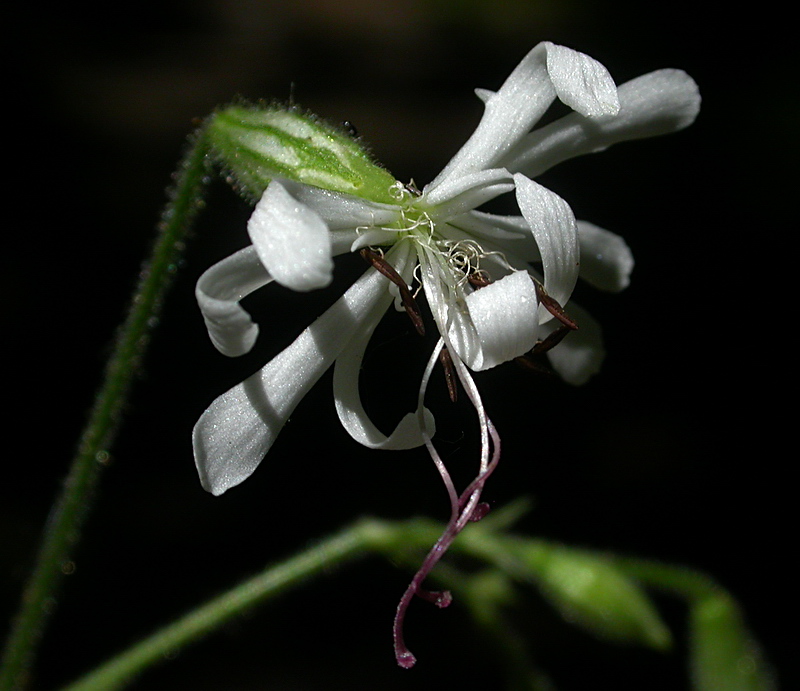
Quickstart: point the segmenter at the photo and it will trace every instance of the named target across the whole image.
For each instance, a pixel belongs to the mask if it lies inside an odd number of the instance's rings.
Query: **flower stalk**
[[[97,393],[71,465],[49,519],[34,568],[25,586],[19,611],[13,623],[0,668],[0,687],[3,691],[20,690],[28,686],[30,670],[63,576],[90,508],[102,467],[107,464],[125,405],[142,361],[167,292],[173,282],[189,229],[201,205],[201,196],[209,176],[209,144],[204,125],[193,136],[177,174],[176,182],[162,216],[151,255],[144,265],[132,297],[127,315],[116,336],[113,352],[107,363],[103,381]]]
[[[642,559],[614,557],[512,533],[508,529],[530,507],[523,501],[493,511],[450,545],[451,550],[474,561],[477,568],[472,572],[441,564],[433,575],[440,584],[457,591],[476,622],[509,660],[508,676],[515,681],[526,680],[518,688],[549,688],[520,638],[511,635],[503,613],[517,601],[520,586],[535,586],[569,622],[576,608],[596,608],[603,617],[603,628],[623,640],[663,652],[667,649],[642,631],[630,636],[632,619],[638,617],[641,624],[664,626],[656,614],[642,610],[642,598],[625,582],[628,576],[647,588],[664,591],[689,603],[693,637],[690,661],[694,691],[709,691],[715,688],[741,688],[750,691],[774,691],[771,675],[747,630],[734,599],[704,573]],[[396,522],[364,517],[320,542],[228,590],[159,630],[63,689],[67,691],[117,691],[126,687],[149,668],[170,658],[177,651],[198,641],[241,614],[264,605],[313,578],[330,573],[332,569],[375,554],[413,569],[420,553],[443,534],[443,525],[423,518]],[[555,584],[550,568],[553,563],[578,565],[582,581],[594,581],[605,593],[605,605],[583,590],[566,580]],[[449,604],[448,591],[418,593],[443,607]],[[586,630],[601,638],[609,637],[593,625]],[[620,571],[609,578],[609,566]],[[553,586],[561,592],[553,599]]]

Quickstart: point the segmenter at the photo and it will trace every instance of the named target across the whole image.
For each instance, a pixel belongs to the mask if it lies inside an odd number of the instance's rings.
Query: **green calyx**
[[[270,180],[276,177],[285,178],[333,191],[354,195],[371,201],[392,203],[389,188],[395,183],[394,177],[374,162],[361,144],[352,136],[295,107],[272,105],[236,105],[225,107],[215,112],[207,122],[207,134],[216,158],[240,193],[250,201],[258,201]]]

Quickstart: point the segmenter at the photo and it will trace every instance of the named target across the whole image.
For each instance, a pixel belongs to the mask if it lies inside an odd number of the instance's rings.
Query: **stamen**
[[[444,345],[439,354],[439,359],[444,369],[445,378],[450,399],[454,404],[457,400],[458,392],[455,372],[453,367],[453,363],[448,348]]]
[[[479,521],[485,517],[489,512],[491,508],[488,502],[481,502],[476,505],[474,510],[469,518],[470,522],[475,522]]]
[[[417,589],[416,596],[435,605],[441,609],[448,607],[452,602],[452,594],[448,591],[430,591],[422,589]]]
[[[485,287],[492,283],[492,281],[487,272],[478,269],[468,275],[467,279],[471,285],[477,289]]]
[[[397,286],[400,292],[402,303],[407,313],[419,334],[424,335],[425,333],[424,324],[422,319],[421,312],[405,281],[389,263],[379,254],[368,248],[365,248],[360,251],[361,256],[373,266],[373,267]]]
[[[547,293],[542,284],[532,277],[531,277],[536,289],[537,297],[539,301],[554,317],[571,330],[577,330],[579,325],[570,317],[566,313],[563,307],[553,298]]]
[[[530,353],[514,358],[514,362],[523,368],[536,374],[543,375],[549,377],[555,377],[554,373],[546,365],[536,361]]]
[[[535,359],[549,351],[561,342],[567,334],[574,330],[569,326],[562,324],[541,341],[537,342],[530,352],[514,359],[515,362],[525,368],[538,374],[543,374],[549,376],[554,376],[552,370]]]
[[[553,348],[561,342],[567,334],[576,329],[577,329],[577,325],[573,328],[563,324],[546,337],[535,345],[531,352],[534,355],[539,355],[545,353]]]

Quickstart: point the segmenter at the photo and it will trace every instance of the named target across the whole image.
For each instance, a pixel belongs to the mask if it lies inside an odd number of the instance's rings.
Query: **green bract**
[[[393,202],[388,190],[396,181],[389,172],[375,164],[360,143],[351,136],[294,107],[258,105],[232,105],[214,112],[207,124],[207,135],[218,160],[244,197],[257,202],[272,178],[284,178],[329,190],[353,195],[376,202]]]

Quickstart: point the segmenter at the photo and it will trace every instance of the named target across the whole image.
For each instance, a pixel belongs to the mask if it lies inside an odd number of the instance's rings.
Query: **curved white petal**
[[[425,443],[420,425],[420,419],[417,412],[406,414],[390,436],[386,436],[372,422],[363,407],[359,391],[359,374],[366,347],[375,329],[389,305],[391,295],[376,304],[349,345],[336,360],[333,381],[336,410],[342,424],[348,433],[359,443],[370,448],[385,450],[400,450],[418,447]],[[385,257],[405,280],[410,279],[414,264],[410,261],[411,247],[403,243],[401,247],[395,246]],[[435,426],[432,414],[424,408],[425,433],[432,436]]]
[[[555,98],[555,91],[548,76],[546,66],[546,44],[540,43],[530,51],[509,76],[497,92],[482,90],[478,93],[486,105],[484,114],[474,133],[429,186],[430,192],[450,177],[459,177],[466,173],[493,167],[493,161],[498,160],[515,142],[520,137],[527,133],[544,113]]]
[[[293,410],[305,394],[346,347],[361,327],[363,321],[378,301],[387,300],[387,279],[373,269],[369,269],[336,303],[309,327],[289,346],[259,371],[215,400],[196,423],[193,433],[195,462],[203,487],[217,496],[246,479],[260,463]]]
[[[605,356],[601,328],[598,322],[582,308],[573,302],[569,308],[570,316],[576,321],[579,326],[578,330],[570,332],[556,347],[547,352],[548,359],[556,372],[567,382],[574,385],[581,385],[585,383],[600,370]]]
[[[512,172],[521,172],[530,177],[535,177],[558,163],[576,156],[601,151],[618,142],[660,135],[677,131],[690,125],[698,114],[701,101],[697,85],[685,72],[674,69],[664,69],[644,75],[625,83],[619,87],[620,110],[616,117],[590,120],[574,112],[523,137],[498,163]]]
[[[388,230],[380,228],[367,228],[369,229],[357,232],[349,247],[349,252],[356,252],[366,247],[393,245],[397,240],[399,236],[399,231],[395,230]]]
[[[612,292],[618,292],[626,288],[630,282],[630,277],[634,264],[632,252],[622,237],[588,222],[577,220],[581,262],[580,269],[580,277],[597,289]]]
[[[212,343],[222,354],[232,357],[243,355],[252,349],[258,334],[258,326],[253,322],[248,314],[238,303],[245,296],[273,280],[262,264],[253,246],[248,246],[212,266],[201,275],[196,284],[195,295]]]
[[[458,240],[465,235],[471,238],[488,251],[497,252],[496,263],[504,263],[522,270],[527,263],[540,261],[541,257],[530,230],[528,222],[521,216],[498,215],[474,210],[449,220],[442,233],[448,236],[455,235]],[[451,228],[461,231],[460,236],[451,232]],[[493,261],[490,256],[487,261]]]
[[[576,284],[579,267],[579,247],[576,221],[571,209],[566,202],[557,195],[544,187],[518,173],[515,177],[517,197],[521,212],[528,223],[541,255],[545,289],[549,295],[563,306],[567,303]],[[553,317],[544,307],[540,307],[539,313],[541,324]]]
[[[466,304],[466,295],[463,284],[459,282],[455,274],[442,253],[421,244],[418,248],[418,256],[420,264],[420,275],[427,301],[438,330],[448,348],[472,369],[478,369],[482,363],[482,358],[480,342]]]
[[[331,282],[333,265],[331,241],[327,225],[316,211],[292,197],[280,182],[272,181],[267,187],[249,219],[247,231],[263,264],[277,282],[289,288],[299,291],[306,291],[327,286]]]
[[[428,193],[427,187],[423,192],[423,202],[434,208],[437,218],[448,218],[471,210],[498,196],[514,189],[514,185],[510,174],[503,169],[491,169],[467,173],[462,176],[448,178]]]
[[[615,115],[619,109],[619,102],[616,85],[607,70],[601,63],[582,53],[556,44],[547,43],[547,69],[558,98],[564,103],[580,114],[589,117]]]
[[[498,91],[475,90],[485,105],[485,111],[477,128],[470,138],[429,186],[431,192],[450,178],[457,178],[470,172],[499,167],[495,164],[534,126],[557,96],[571,107],[586,115],[605,115],[616,112],[616,95],[613,82],[604,67],[584,54],[546,42],[534,47],[512,72]]]
[[[311,208],[321,217],[331,231],[361,227],[386,226],[399,218],[400,212],[398,206],[374,202],[355,196],[293,181],[281,179],[279,182],[294,199]]]
[[[517,271],[505,277],[467,295],[466,300],[470,316],[477,332],[481,347],[482,359],[478,366],[471,368],[477,370],[488,369],[519,356],[531,350],[536,345],[538,329],[538,301],[534,284],[529,274],[525,271]]]

